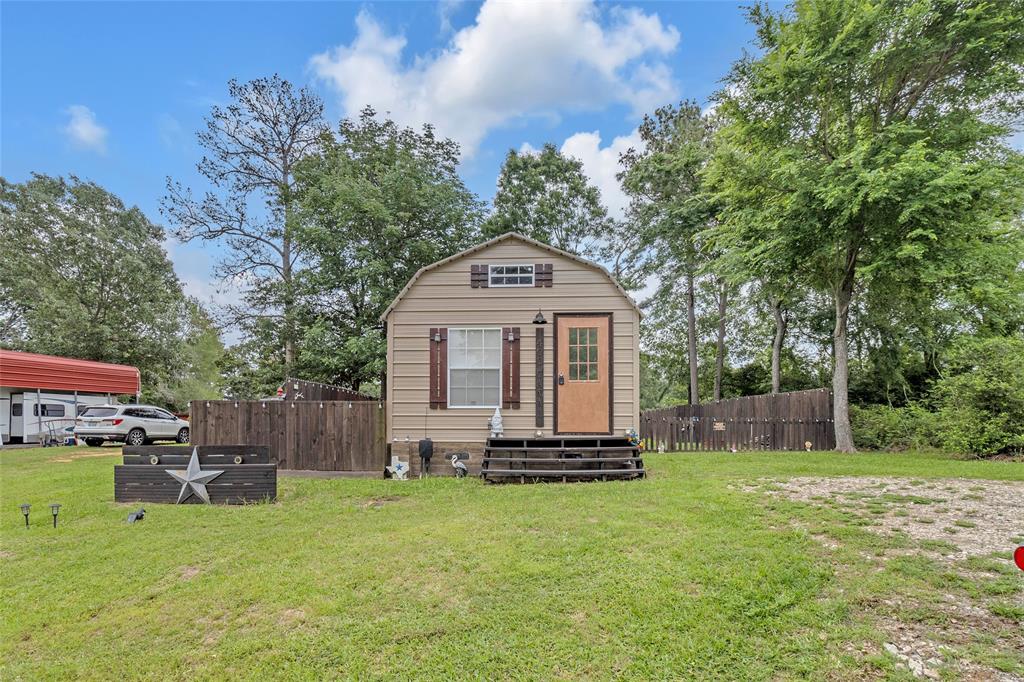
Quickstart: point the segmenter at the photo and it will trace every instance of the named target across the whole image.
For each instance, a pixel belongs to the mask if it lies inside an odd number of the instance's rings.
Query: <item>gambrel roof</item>
[[[486,241],[419,269],[399,293],[380,317],[383,322],[423,274],[444,265],[478,252],[507,240],[516,240],[550,252],[555,255],[570,259],[601,272],[609,280],[636,311],[638,315],[642,316],[640,308],[628,293],[614,277],[603,266],[574,254],[515,232],[509,232]]]

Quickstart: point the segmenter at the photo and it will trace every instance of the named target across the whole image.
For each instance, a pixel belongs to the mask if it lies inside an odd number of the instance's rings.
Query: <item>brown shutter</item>
[[[510,328],[506,327],[502,329],[502,405],[503,409],[520,409],[520,343],[521,337],[520,328],[516,327]]]
[[[448,374],[447,359],[447,328],[431,328],[429,339],[429,403],[430,409],[447,409],[447,378]]]
[[[535,264],[534,271],[535,287],[551,287],[553,282],[553,264],[549,263],[547,264]]]
[[[489,267],[486,263],[481,265],[471,265],[471,288],[489,288]]]

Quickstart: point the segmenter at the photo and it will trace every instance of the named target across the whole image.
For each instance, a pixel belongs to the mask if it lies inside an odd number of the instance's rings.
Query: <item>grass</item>
[[[881,651],[877,617],[901,615],[878,605],[898,594],[910,598],[943,590],[992,596],[994,613],[1019,622],[1022,576],[1001,573],[969,580],[918,556],[894,557],[878,570],[876,556],[910,541],[873,534],[858,515],[841,506],[811,506],[742,490],[742,483],[766,477],[779,482],[793,476],[876,475],[1024,480],[1024,467],[1010,462],[960,461],[933,455],[770,453],[648,455],[649,479],[637,482],[488,486],[474,479],[410,481],[281,479],[278,503],[234,507],[148,505],[144,522],[127,526],[124,518],[135,506],[112,503],[112,470],[118,451],[99,457],[86,448],[0,451],[0,677],[6,679],[125,678],[377,678],[494,679],[498,678],[771,679],[903,675]],[[1019,673],[1024,669],[1020,655],[974,640],[964,643],[961,655]],[[18,503],[33,503],[32,528],[25,530]],[[49,502],[63,503],[58,529],[50,526]],[[839,543],[827,550],[822,537]]]

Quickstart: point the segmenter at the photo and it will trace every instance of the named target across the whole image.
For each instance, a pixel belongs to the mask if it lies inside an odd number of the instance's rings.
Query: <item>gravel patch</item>
[[[940,541],[956,548],[940,552],[949,560],[958,560],[969,556],[1012,552],[1016,542],[1024,532],[1024,483],[987,481],[970,479],[939,479],[927,480],[896,478],[838,477],[834,478],[796,478],[774,483],[769,493],[813,504],[834,500],[869,516],[875,524],[865,527],[883,533],[900,531],[919,541]]]

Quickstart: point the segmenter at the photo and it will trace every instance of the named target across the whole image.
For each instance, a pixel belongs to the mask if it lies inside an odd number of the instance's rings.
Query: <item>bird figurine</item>
[[[129,514],[127,520],[128,523],[131,524],[144,519],[145,513],[145,508],[141,508],[136,511]]]
[[[468,469],[465,463],[459,460],[458,454],[453,454],[451,457],[451,464],[455,471],[456,477],[460,478],[468,476]]]

